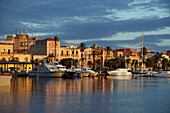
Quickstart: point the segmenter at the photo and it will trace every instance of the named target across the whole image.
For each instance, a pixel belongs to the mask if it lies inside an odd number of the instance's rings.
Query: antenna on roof
[[[23,29],[23,34],[25,34],[25,29]]]
[[[15,34],[17,34],[17,28],[15,28]]]
[[[21,30],[19,30],[20,36],[21,34]]]
[[[25,34],[27,35],[27,30],[25,30]]]
[[[9,35],[9,30],[8,32],[8,37]]]
[[[32,34],[32,39],[33,37],[33,32]]]

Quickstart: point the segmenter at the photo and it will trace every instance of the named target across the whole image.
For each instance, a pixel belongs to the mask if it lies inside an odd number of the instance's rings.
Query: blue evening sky
[[[18,31],[20,30],[27,29],[29,35],[32,36],[32,33],[36,36],[40,37],[40,39],[57,36],[60,37],[61,45],[74,44],[86,43],[89,47],[96,43],[97,44],[104,47],[109,46],[113,49],[120,48],[131,48],[135,49],[139,48],[142,34],[142,30],[144,30],[144,46],[151,50],[158,51],[170,50],[170,0],[1,0],[0,3],[0,40],[5,40],[7,34],[12,31],[14,35],[15,29],[16,27]]]

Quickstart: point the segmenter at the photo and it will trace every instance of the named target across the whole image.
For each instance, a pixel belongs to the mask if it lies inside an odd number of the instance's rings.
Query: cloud
[[[169,8],[166,8],[167,5],[165,3],[159,4],[156,2],[158,0],[136,0],[133,2],[128,4],[129,8],[125,9],[108,9],[105,11],[109,14],[104,15],[105,18],[110,19],[114,21],[121,21],[130,20],[145,19],[143,20],[152,19],[159,18],[159,19],[163,18],[170,17],[170,13]],[[152,4],[149,2],[153,2],[153,1],[156,3]]]
[[[170,39],[163,39],[163,41],[162,39],[160,43],[155,43],[156,45],[161,46],[170,46]]]
[[[119,32],[115,34],[110,37],[97,38],[93,39],[77,40],[63,40],[64,42],[72,44],[74,43],[78,44],[82,42],[86,42],[97,41],[101,40],[99,41],[105,41],[105,40],[109,41],[122,40],[133,40],[138,37],[141,37],[142,36],[142,32]],[[151,35],[170,35],[170,27],[166,27],[162,29],[158,29],[151,31],[147,31],[145,32],[144,30],[144,36]]]
[[[134,1],[128,4],[128,6],[136,5],[143,4],[147,4],[151,2],[157,2],[157,0],[134,0]]]

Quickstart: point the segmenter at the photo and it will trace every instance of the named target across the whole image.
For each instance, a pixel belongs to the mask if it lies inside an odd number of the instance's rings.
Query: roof
[[[52,38],[47,38],[42,40],[47,40],[50,41],[48,40],[53,41],[55,40]]]
[[[0,62],[0,64],[33,64],[30,62]]]

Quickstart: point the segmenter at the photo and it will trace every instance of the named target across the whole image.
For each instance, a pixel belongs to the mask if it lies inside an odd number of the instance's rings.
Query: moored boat
[[[36,70],[32,70],[34,71],[28,73],[29,76],[32,77],[37,77],[35,76],[42,77],[61,77],[64,73],[66,71],[60,70],[60,69],[55,67],[55,66],[48,64],[43,64],[40,66],[38,66]]]
[[[96,76],[98,73],[94,71],[89,68],[85,67],[83,67],[80,73],[80,76],[87,77],[92,76]]]
[[[111,76],[132,76],[132,74],[133,73],[129,72],[129,69],[119,68],[118,69],[111,71],[107,71],[107,73]]]

